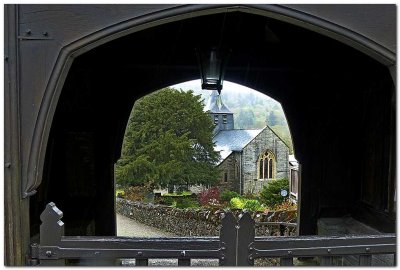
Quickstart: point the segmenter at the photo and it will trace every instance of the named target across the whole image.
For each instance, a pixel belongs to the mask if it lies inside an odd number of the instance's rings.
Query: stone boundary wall
[[[145,203],[126,200],[121,198],[117,198],[116,203],[116,211],[120,214],[133,219],[143,224],[157,228],[173,234],[177,236],[219,236],[220,225],[220,218],[223,211],[219,210],[199,209],[179,209],[168,206],[149,203]],[[295,215],[295,211],[278,211],[266,213],[251,213],[256,222],[278,221],[291,222],[296,222]],[[280,235],[279,226],[263,226],[256,229],[256,235],[261,236]],[[286,228],[285,235],[295,235],[295,228]],[[241,212],[241,210],[231,210],[237,217]]]

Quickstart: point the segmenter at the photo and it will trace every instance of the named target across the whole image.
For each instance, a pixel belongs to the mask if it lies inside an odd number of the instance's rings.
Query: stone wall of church
[[[275,154],[276,160],[276,179],[285,178],[289,178],[289,166],[288,161],[289,153],[289,149],[272,130],[267,127],[243,149],[243,156],[242,160],[243,168],[243,193],[257,193],[261,191],[262,187],[266,185],[268,181],[257,179],[258,161],[259,156],[267,150],[271,151]]]
[[[226,190],[226,189],[237,192],[239,193],[240,173],[239,161],[240,159],[240,153],[236,153],[234,152],[225,159],[218,167],[220,170],[220,179],[218,187],[219,186],[221,190]],[[226,179],[225,178],[225,174],[227,174]]]

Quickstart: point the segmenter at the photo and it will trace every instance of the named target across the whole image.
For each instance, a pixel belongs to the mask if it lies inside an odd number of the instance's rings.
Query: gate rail
[[[293,265],[293,257],[320,257],[320,265],[333,265],[334,258],[351,255],[359,255],[359,265],[372,265],[372,255],[381,254],[394,254],[393,264],[395,264],[396,242],[396,234],[373,235],[333,236],[328,237],[314,236],[286,237],[255,237],[255,222],[247,211],[240,215],[238,221],[231,212],[225,213],[221,221],[220,237],[189,237],[152,238],[107,237],[93,236],[64,236],[64,224],[61,220],[63,214],[53,203],[49,203],[40,217],[42,221],[40,228],[40,244],[31,244],[31,265],[65,265],[65,259],[86,259],[93,260],[122,258],[123,259],[134,258],[137,266],[147,266],[149,258],[171,258],[178,259],[178,266],[190,266],[192,258],[218,259],[220,265],[231,266],[254,266],[254,260],[260,258],[280,258],[280,266],[286,266]],[[281,224],[267,224],[271,225],[283,225]]]
[[[65,265],[65,259],[115,259],[119,258],[128,259],[135,258],[136,265],[143,266],[148,265],[148,258],[171,258],[178,259],[178,265],[183,266],[189,266],[191,258],[199,258],[218,259],[220,265],[235,265],[236,239],[236,219],[230,211],[225,214],[221,221],[222,225],[219,237],[181,237],[159,238],[143,238],[86,236],[64,236],[64,224],[61,220],[63,213],[56,207],[54,203],[49,203],[43,212],[40,217],[42,222],[40,229],[40,244],[31,244],[31,265]]]
[[[366,235],[330,236],[308,236],[286,237],[255,237],[254,233],[254,229],[257,225],[248,213],[244,213],[238,221],[239,230],[238,241],[238,247],[248,247],[247,249],[243,248],[238,251],[238,265],[243,266],[250,266],[254,265],[254,260],[258,258],[280,258],[280,266],[293,266],[293,258],[298,257],[320,257],[320,264],[326,266],[333,265],[334,258],[346,256],[359,255],[359,265],[370,266],[372,263],[372,255],[385,254],[394,254],[393,264],[395,265],[396,253],[396,234]]]

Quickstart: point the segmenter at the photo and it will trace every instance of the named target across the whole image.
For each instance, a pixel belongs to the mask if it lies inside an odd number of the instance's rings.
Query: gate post
[[[255,222],[252,218],[248,212],[243,212],[239,217],[238,225],[237,248],[237,266],[254,266],[254,259],[250,255],[251,242],[253,244],[255,237]]]
[[[40,246],[51,246],[56,247],[60,246],[61,238],[64,234],[64,224],[61,220],[63,213],[56,206],[53,202],[47,204],[45,209],[40,216],[42,223],[40,226]],[[44,251],[49,260],[40,260],[40,266],[65,266],[65,259],[50,259],[54,256],[57,256],[57,254],[53,254],[52,251]]]
[[[236,223],[237,221],[235,217],[232,212],[228,211],[222,215],[222,219],[221,224],[222,226],[220,230],[220,247],[222,251],[222,255],[219,261],[219,264],[225,266],[236,266],[237,244],[237,236]]]

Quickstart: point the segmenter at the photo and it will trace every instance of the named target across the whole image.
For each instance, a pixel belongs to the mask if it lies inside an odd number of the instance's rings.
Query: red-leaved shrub
[[[213,187],[208,189],[207,189],[198,194],[198,199],[200,203],[202,206],[211,205],[216,205],[220,203],[220,191],[217,187]]]

